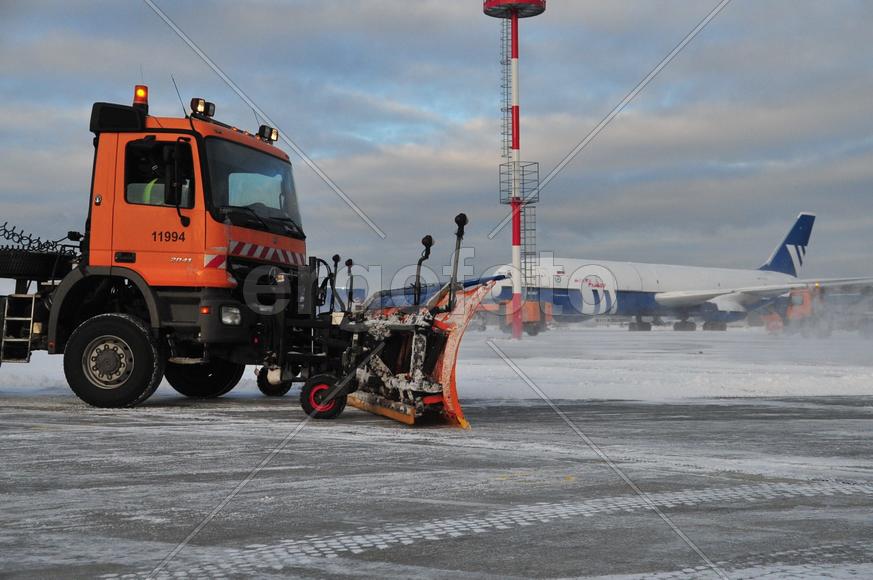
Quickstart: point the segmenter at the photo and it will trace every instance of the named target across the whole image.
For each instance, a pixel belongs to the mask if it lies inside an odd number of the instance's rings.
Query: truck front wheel
[[[268,368],[263,366],[258,373],[257,378],[257,385],[259,389],[265,396],[274,397],[280,397],[285,395],[289,392],[293,385],[293,383],[289,381],[281,382],[276,385],[270,383],[267,378]]]
[[[202,364],[184,364],[168,363],[165,372],[166,379],[176,391],[186,396],[194,398],[215,398],[223,396],[229,392],[238,384],[244,373],[245,365],[216,359]]]
[[[64,372],[72,391],[81,399],[92,406],[107,408],[132,407],[146,400],[159,387],[164,371],[164,360],[157,342],[144,322],[132,316],[112,313],[95,316],[81,324],[70,336],[64,352]]]

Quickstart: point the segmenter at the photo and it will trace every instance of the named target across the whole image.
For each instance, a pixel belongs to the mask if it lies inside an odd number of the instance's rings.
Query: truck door
[[[198,274],[203,265],[205,226],[204,201],[199,159],[195,141],[189,136],[157,133],[153,134],[121,135],[118,142],[117,171],[112,251],[113,266],[126,267],[138,272],[151,286],[198,286]],[[173,196],[179,194],[178,207]]]

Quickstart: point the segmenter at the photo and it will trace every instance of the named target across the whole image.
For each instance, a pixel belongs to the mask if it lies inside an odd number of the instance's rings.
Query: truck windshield
[[[235,214],[248,226],[264,229],[289,230],[302,235],[302,227],[291,164],[273,156],[239,144],[216,138],[207,138],[206,143],[212,206],[233,222]]]

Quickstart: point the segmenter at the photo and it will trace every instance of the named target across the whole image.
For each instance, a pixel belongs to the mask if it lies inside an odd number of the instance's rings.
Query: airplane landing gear
[[[686,320],[684,320],[674,323],[673,327],[674,331],[687,332],[693,332],[697,330],[697,326],[695,322]]]
[[[704,331],[717,331],[722,332],[727,330],[727,323],[723,322],[712,321],[708,321],[704,323],[703,328]]]
[[[629,331],[634,332],[647,332],[652,330],[652,324],[643,321],[641,316],[636,316],[635,322],[631,322],[628,326]]]

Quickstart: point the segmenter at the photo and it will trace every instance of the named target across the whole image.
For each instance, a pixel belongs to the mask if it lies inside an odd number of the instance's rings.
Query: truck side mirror
[[[181,168],[182,149],[185,144],[186,139],[178,138],[173,147],[165,146],[163,150],[163,154],[165,169],[164,205],[174,206],[183,227],[188,227],[190,224],[190,218],[181,213],[182,192],[183,182]]]
[[[177,179],[177,173],[179,146],[178,141],[174,146],[166,145],[162,148],[164,169],[164,205],[176,206],[180,201],[181,196],[180,185]]]

